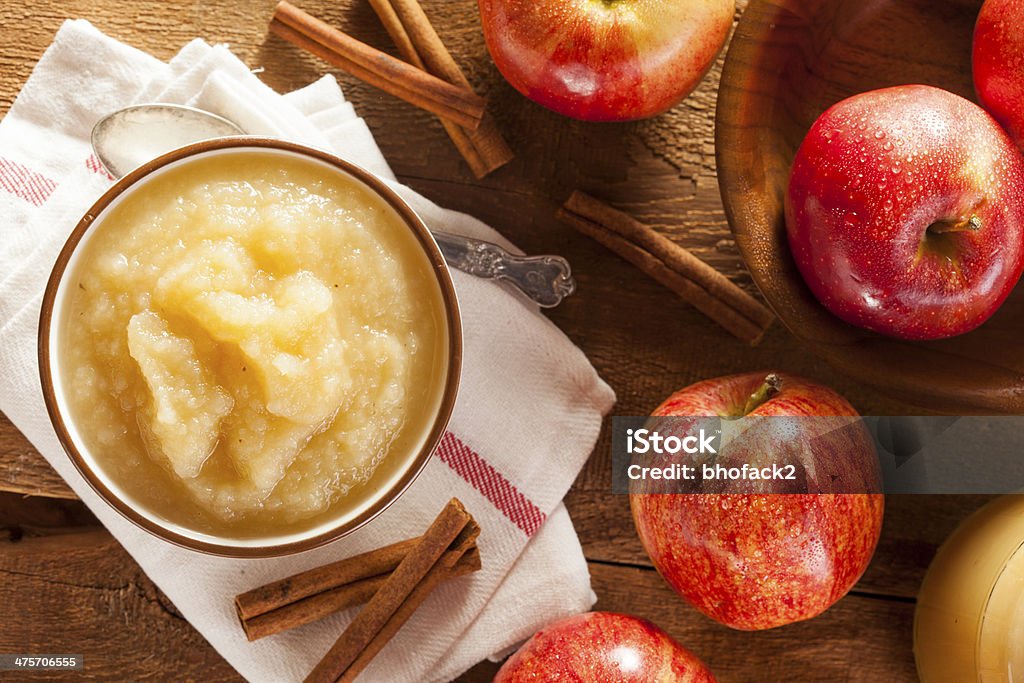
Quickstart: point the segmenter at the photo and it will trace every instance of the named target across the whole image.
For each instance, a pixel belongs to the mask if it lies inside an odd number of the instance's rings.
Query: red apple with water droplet
[[[540,104],[569,117],[594,121],[622,121],[652,117],[674,106],[697,86],[726,42],[734,18],[735,0],[680,0],[653,2],[646,0],[478,0],[485,40],[497,67],[513,87]]]
[[[887,335],[912,340],[940,339],[966,333],[986,321],[1008,296],[1024,270],[1024,159],[1004,130],[979,106],[954,94],[931,86],[911,85],[866,92],[841,101],[822,114],[812,126],[795,156],[785,199],[786,228],[793,257],[810,290],[827,309],[849,323]]]
[[[1024,145],[1024,29],[1024,0],[986,0],[980,11],[975,25],[972,60],[974,84],[980,102],[1009,133],[1019,146]]]
[[[494,679],[494,683],[544,683],[558,681],[584,681],[588,683],[649,683],[655,681],[670,681],[674,683],[716,683],[712,674],[698,658],[649,621],[628,615],[604,612],[592,612],[563,619],[540,630],[506,661]]]
[[[630,501],[638,536],[656,568],[677,593],[709,617],[735,629],[759,631],[815,617],[846,595],[868,567],[880,535],[884,506],[879,465],[871,437],[850,404],[833,390],[786,373],[750,373],[702,381],[676,392],[654,411],[654,416],[682,416],[674,421],[684,423],[688,417],[719,417],[724,422],[743,418],[747,427],[742,438],[714,456],[730,468],[746,462],[764,462],[767,453],[781,452],[802,471],[802,489],[819,493],[792,493],[790,482],[769,480],[779,493],[766,492],[765,483],[734,482],[723,488],[720,482],[704,480],[690,493],[631,493]],[[772,425],[785,423],[785,443],[781,443]]]

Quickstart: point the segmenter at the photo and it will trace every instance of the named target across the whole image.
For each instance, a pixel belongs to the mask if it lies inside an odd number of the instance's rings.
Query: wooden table
[[[615,414],[646,414],[672,391],[696,380],[734,372],[772,368],[803,374],[837,388],[864,414],[914,414],[918,412],[850,381],[806,353],[780,325],[774,326],[758,348],[746,347],[611,253],[555,222],[552,213],[574,188],[585,189],[653,224],[746,287],[751,286],[730,236],[716,184],[713,133],[716,89],[721,62],[688,100],[655,120],[623,125],[592,125],[564,119],[524,99],[504,82],[486,54],[474,0],[430,0],[423,4],[477,90],[488,97],[499,125],[518,154],[513,163],[482,181],[474,180],[435,118],[340,74],[339,78],[402,181],[445,206],[471,213],[492,225],[528,251],[562,253],[572,262],[579,291],[549,316],[583,350],[619,396]],[[706,619],[675,596],[651,566],[634,533],[626,498],[610,493],[610,458],[606,432],[566,500],[589,560],[599,609],[628,612],[652,619],[704,659],[723,683],[775,681],[913,681],[911,625],[918,583],[939,542],[985,497],[889,497],[883,539],[873,564],[851,595],[814,621],[756,634],[733,632]],[[95,678],[237,680],[237,675],[184,620],[5,418],[0,414],[0,521],[5,539],[0,541],[0,652],[72,652],[85,654],[89,674]],[[29,4],[4,1],[0,8],[0,107],[5,113],[63,19],[85,17],[106,33],[166,59],[194,36],[227,43],[273,87],[286,91],[309,83],[327,70],[325,65],[265,32],[273,1],[169,4],[155,0],[40,0]],[[383,49],[392,50],[387,36],[364,0],[305,0],[303,8]],[[488,681],[497,667],[484,662],[462,677],[466,681]]]

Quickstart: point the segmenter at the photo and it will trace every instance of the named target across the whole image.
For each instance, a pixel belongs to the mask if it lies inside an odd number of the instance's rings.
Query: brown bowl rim
[[[173,150],[138,167],[115,182],[86,212],[73,230],[59,253],[44,290],[37,341],[39,369],[44,401],[52,424],[62,446],[77,470],[100,497],[130,522],[157,537],[184,548],[211,555],[239,558],[276,557],[304,552],[327,544],[351,533],[367,524],[398,500],[425,468],[445,433],[453,411],[461,378],[463,354],[463,333],[458,300],[448,267],[428,228],[412,208],[381,179],[362,168],[327,151],[274,138],[250,136],[235,136],[202,141]],[[49,354],[52,320],[57,290],[72,255],[88,229],[116,198],[154,172],[172,163],[216,150],[245,148],[283,151],[327,163],[360,182],[394,209],[417,238],[429,259],[442,294],[448,327],[448,373],[440,406],[423,447],[396,482],[371,505],[354,518],[317,535],[286,543],[261,546],[235,546],[192,538],[171,530],[142,515],[131,505],[108,489],[75,447],[57,403]]]

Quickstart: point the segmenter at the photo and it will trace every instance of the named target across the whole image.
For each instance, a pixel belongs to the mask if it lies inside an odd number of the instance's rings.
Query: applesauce
[[[401,470],[414,458],[438,414],[449,362],[444,302],[432,264],[415,234],[386,202],[355,179],[309,159],[257,150],[189,158],[122,196],[87,241],[69,272],[59,351],[68,410],[81,439],[101,471],[139,506],[170,521],[204,533],[242,538],[303,530],[361,505],[375,492],[375,482]]]
[[[919,593],[914,626],[914,647],[918,673],[923,683],[943,683],[947,681],[977,681],[981,683],[1019,683],[1024,680],[1024,495],[1004,495],[987,504],[964,521],[941,547],[927,573]]]

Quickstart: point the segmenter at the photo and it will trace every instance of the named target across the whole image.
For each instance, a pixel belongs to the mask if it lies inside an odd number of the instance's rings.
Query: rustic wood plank
[[[0,604],[4,605],[3,627],[0,631],[0,653],[72,653],[85,655],[85,676],[102,679],[139,680],[165,680],[169,675],[177,680],[236,681],[240,678],[155,587],[107,531],[99,528],[74,534],[26,538],[17,543],[0,542]],[[37,680],[53,680],[61,677],[57,671],[39,675]],[[18,680],[29,679],[19,672]]]
[[[0,411],[0,490],[30,495],[40,495],[63,499],[76,499],[75,494],[26,439],[11,423],[4,414]]]
[[[28,538],[16,543],[0,541],[0,599],[5,606],[5,622],[0,634],[0,652],[73,652],[85,654],[86,674],[102,678],[116,671],[122,680],[157,680],[173,671],[177,680],[238,681],[237,675],[183,619],[105,530],[95,529],[69,535]],[[590,563],[594,587],[600,598],[596,609],[631,613],[654,621],[706,661],[723,683],[781,680],[799,670],[801,681],[912,681],[913,665],[909,638],[913,604],[905,601],[885,601],[852,594],[816,620],[761,633],[744,633],[720,627],[684,604],[652,569]],[[458,680],[468,683],[488,681],[498,666],[483,662]],[[102,624],[103,637],[96,637],[97,624]]]
[[[831,683],[836,681],[901,682],[916,680],[912,650],[912,632],[913,604],[904,601],[886,600],[850,595],[817,619],[756,633],[734,631],[711,621],[682,603],[656,573],[646,569],[591,564],[594,589],[600,597],[596,609],[628,612],[655,622],[705,661],[721,683],[757,683],[792,680],[802,683]]]
[[[912,651],[913,604],[907,601],[879,599],[853,594],[816,619],[767,631],[754,633],[735,631],[714,623],[683,603],[653,570],[591,562],[590,566],[595,590],[600,597],[595,609],[633,614],[653,621],[706,662],[720,683],[758,683],[793,680],[803,683],[866,682],[909,682],[917,680]],[[459,680],[465,683],[484,683],[491,680],[499,665],[484,661]]]
[[[4,607],[3,627],[0,631],[0,652],[84,654],[86,677],[103,680],[168,680],[241,681],[240,677],[179,614],[171,602],[157,589],[107,531],[97,526],[86,526],[71,507],[79,504],[37,498],[29,512],[43,515],[49,533],[12,541],[0,536],[0,602]],[[459,679],[464,683],[491,681],[496,665],[484,663]],[[56,672],[29,674],[0,674],[0,680],[58,680],[67,676]],[[0,529],[11,521],[6,499],[0,494]],[[34,504],[54,507],[49,513]],[[77,530],[66,526],[79,522]]]
[[[54,535],[61,533],[76,533],[81,531],[83,527],[99,527],[99,522],[81,501],[29,496],[6,492],[0,492],[0,542],[6,539],[15,542],[27,537]]]

